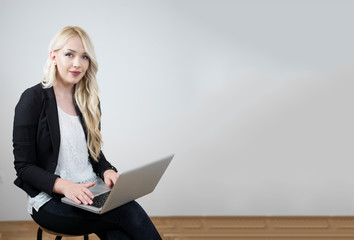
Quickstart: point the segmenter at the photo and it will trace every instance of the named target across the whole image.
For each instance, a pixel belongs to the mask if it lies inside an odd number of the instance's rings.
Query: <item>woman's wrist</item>
[[[53,192],[59,194],[64,194],[65,185],[67,184],[67,181],[59,177],[55,180],[53,188]]]
[[[118,173],[118,170],[113,166],[111,166],[107,168],[101,172],[100,176],[104,181],[104,176],[105,172],[109,170],[113,170],[114,172]]]

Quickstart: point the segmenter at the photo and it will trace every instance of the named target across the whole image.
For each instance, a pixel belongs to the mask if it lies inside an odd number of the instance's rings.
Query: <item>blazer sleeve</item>
[[[51,172],[40,167],[38,162],[36,136],[42,110],[45,103],[42,99],[40,94],[33,89],[27,89],[22,95],[15,109],[14,123],[13,126],[13,144],[14,164],[17,175],[17,179],[15,180],[15,184],[23,189],[32,197],[36,196],[41,190],[53,196],[53,189],[54,183],[58,176]]]
[[[94,172],[101,178],[104,180],[104,179],[103,175],[106,170],[112,169],[116,171],[116,168],[111,165],[106,159],[102,151],[101,150],[100,155],[98,161],[99,162],[97,162],[90,157],[91,163],[93,167]]]

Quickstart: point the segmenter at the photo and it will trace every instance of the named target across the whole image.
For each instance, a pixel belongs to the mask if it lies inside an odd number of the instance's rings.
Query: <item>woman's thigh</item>
[[[38,212],[33,209],[33,213],[32,218],[41,226],[52,231],[68,234],[78,235],[87,234],[108,229],[114,226],[109,226],[109,224],[101,221],[101,217],[99,214],[95,214],[66,204],[59,201],[55,199],[52,199],[40,208]]]
[[[156,229],[148,216],[142,208],[137,202],[133,201],[103,214],[96,214],[66,204],[54,199],[52,199],[47,203],[37,212],[33,209],[33,219],[41,226],[50,230],[62,233],[78,235],[93,233],[102,236],[109,232],[107,236],[112,236],[112,233],[118,234],[127,235],[135,239],[161,239]],[[122,239],[130,239],[127,237],[122,235]]]

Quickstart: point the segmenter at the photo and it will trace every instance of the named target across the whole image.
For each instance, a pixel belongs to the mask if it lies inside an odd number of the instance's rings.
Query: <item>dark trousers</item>
[[[137,202],[133,201],[103,214],[96,214],[62,203],[56,199],[52,199],[40,208],[38,212],[33,209],[32,219],[41,226],[49,230],[65,234],[80,235],[95,233],[100,239],[111,240],[161,240],[161,238],[155,227],[146,213],[143,209]]]

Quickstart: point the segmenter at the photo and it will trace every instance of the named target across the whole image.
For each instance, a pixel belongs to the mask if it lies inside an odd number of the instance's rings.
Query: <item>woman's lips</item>
[[[79,74],[82,72],[79,71],[70,71],[70,73],[75,76],[81,75]]]

